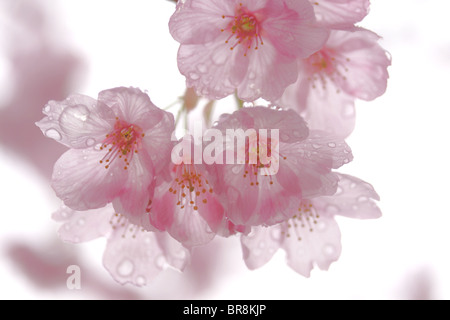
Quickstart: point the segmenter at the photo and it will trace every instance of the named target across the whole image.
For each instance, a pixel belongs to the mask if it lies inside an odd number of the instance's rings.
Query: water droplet
[[[334,246],[329,244],[328,244],[324,246],[323,251],[325,255],[329,256],[333,256],[335,254],[336,250]]]
[[[350,185],[350,188],[353,189],[356,187],[356,183],[352,182]]]
[[[335,195],[339,195],[343,193],[343,191],[342,187],[338,186],[336,191]]]
[[[79,121],[84,122],[88,119],[90,112],[86,106],[84,105],[75,105],[65,108],[65,109],[62,113],[59,120],[62,126],[72,126],[73,128],[74,122]]]
[[[212,59],[214,64],[215,63],[217,65],[222,65],[226,62],[228,55],[228,53],[227,52],[223,52],[223,50],[218,50],[213,54]]]
[[[250,85],[249,83],[249,88],[251,89],[255,89],[256,85],[255,83],[251,83]]]
[[[127,277],[131,275],[133,273],[134,269],[134,265],[129,259],[125,259],[118,265],[117,270],[118,274],[123,277]]]
[[[336,147],[336,143],[332,142],[328,143],[328,146],[331,148],[335,148]]]
[[[208,69],[206,68],[208,67],[203,64],[198,64],[197,67],[198,71],[202,73],[206,73]]]
[[[281,230],[279,228],[275,228],[271,230],[271,236],[273,240],[277,241],[281,239]]]
[[[200,77],[197,73],[193,72],[191,72],[190,71],[189,76],[192,80],[198,80]]]
[[[96,141],[94,140],[96,139],[90,138],[89,137],[86,141],[86,146],[90,147],[94,145]]]
[[[243,105],[244,109],[246,107],[254,107],[254,103],[252,102],[244,102]]]
[[[67,224],[64,224],[64,228],[67,232],[68,231],[72,228],[71,227],[69,223],[65,223]]]
[[[359,206],[355,205],[353,205],[352,208],[355,212],[356,211],[359,209]]]
[[[52,128],[45,131],[45,135],[49,138],[50,138],[54,139],[58,141],[62,139],[62,137],[60,133],[55,129]]]
[[[161,255],[158,255],[155,259],[155,263],[157,267],[162,269],[164,266],[166,261],[164,256],[160,254]]]
[[[256,74],[252,71],[251,71],[248,76],[249,79],[252,80],[256,78]]]
[[[257,248],[254,248],[251,252],[252,254],[256,256],[260,256],[262,252],[262,250]]]
[[[262,242],[262,240],[259,244],[259,248],[264,249],[266,246],[265,242]]]
[[[335,205],[330,204],[326,206],[325,210],[326,212],[331,214],[335,214],[339,212],[339,208]]]
[[[358,202],[367,202],[369,199],[365,196],[361,196],[357,198]]]
[[[322,221],[320,221],[318,222],[316,227],[317,231],[324,231],[326,228],[326,223]]]
[[[79,226],[84,226],[85,224],[85,219],[84,218],[80,218],[77,223],[78,223]]]
[[[101,149],[102,145],[102,143],[99,143],[95,145],[94,149],[98,151]]]
[[[46,104],[48,105],[45,105],[44,109],[43,107],[43,112],[46,113],[50,112],[51,108],[50,105]]]
[[[321,147],[321,145],[317,144],[312,144],[312,147],[315,149],[320,149]]]
[[[146,278],[143,276],[138,276],[135,281],[137,286],[145,286],[146,284]]]
[[[231,170],[234,174],[238,174],[242,171],[243,167],[243,166],[238,165],[234,165]]]

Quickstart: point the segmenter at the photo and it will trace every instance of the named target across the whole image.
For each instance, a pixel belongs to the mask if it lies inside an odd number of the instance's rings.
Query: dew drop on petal
[[[256,74],[252,71],[251,71],[248,76],[249,79],[252,80],[256,78]]]
[[[80,218],[77,223],[78,223],[79,226],[84,226],[85,224],[85,219],[84,218]]]
[[[265,242],[261,241],[258,246],[260,247],[258,248],[264,249],[266,246]]]
[[[315,149],[319,149],[321,146],[322,145],[316,144],[312,144],[312,147]]]
[[[58,141],[61,140],[62,137],[60,133],[55,129],[52,128],[45,131],[45,137],[46,135],[49,139],[50,138],[54,139]]]
[[[158,255],[155,259],[155,263],[157,267],[162,269],[164,267],[166,259],[165,261],[165,259],[163,255]]]
[[[330,204],[326,206],[325,209],[326,212],[331,214],[335,214],[339,212],[339,208],[337,206]]]
[[[323,247],[323,251],[326,256],[333,256],[335,254],[336,250],[334,246],[329,244],[328,244]]]
[[[90,147],[94,145],[96,141],[94,140],[96,139],[90,138],[89,137],[86,141],[86,146]]]
[[[283,133],[280,137],[281,141],[285,142],[289,140],[289,136],[288,135]]]
[[[335,194],[335,195],[339,195],[343,193],[343,190],[341,186],[338,186],[336,191]]]
[[[146,278],[143,276],[138,276],[135,281],[138,286],[145,286],[146,284]]]
[[[316,227],[317,231],[324,231],[326,228],[326,223],[322,221],[319,221]]]
[[[226,61],[228,56],[227,53],[224,52],[220,50],[217,50],[212,56],[213,63],[214,63],[217,65],[223,65]]]
[[[117,270],[118,274],[121,276],[125,277],[129,276],[133,273],[134,269],[134,265],[129,259],[125,259],[118,265]]]
[[[200,77],[197,73],[193,72],[191,72],[190,71],[189,76],[192,80],[198,80]]]
[[[365,196],[361,196],[357,198],[358,202],[367,202],[368,200],[369,199]]]
[[[198,71],[202,73],[206,73],[208,69],[206,65],[202,64],[198,64],[197,67]]]
[[[336,143],[332,142],[328,143],[328,146],[331,148],[335,148],[336,147]]]
[[[277,241],[281,239],[281,230],[279,228],[275,228],[271,230],[271,236],[273,240]]]
[[[241,172],[242,168],[242,166],[238,165],[233,165],[231,171],[235,174],[239,174]]]
[[[44,113],[46,113],[50,112],[51,108],[50,105],[47,104],[43,109]]]

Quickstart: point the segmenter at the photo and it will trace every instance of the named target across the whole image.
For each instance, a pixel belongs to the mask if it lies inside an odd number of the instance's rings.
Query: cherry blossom
[[[309,57],[298,61],[299,77],[296,83],[287,88],[279,102],[281,105],[298,110],[308,123],[310,128],[324,130],[347,137],[353,130],[355,121],[355,113],[354,102],[356,98],[364,100],[372,100],[380,96],[386,91],[388,75],[387,69],[391,62],[390,58],[385,50],[378,44],[379,36],[372,32],[361,28],[354,28],[350,30],[333,30],[327,42],[323,48]]]
[[[344,141],[332,135],[319,131],[309,131],[304,120],[295,112],[291,110],[284,110],[261,107],[247,107],[239,110],[230,115],[222,115],[215,127],[225,133],[230,129],[240,129],[248,133],[249,142],[244,145],[245,161],[231,163],[227,161],[224,165],[216,166],[217,174],[216,190],[226,204],[226,215],[234,224],[247,226],[265,224],[274,224],[290,217],[290,208],[299,203],[301,199],[334,194],[337,187],[338,177],[331,170],[339,167],[352,160],[351,150]],[[232,141],[231,146],[226,142],[223,154],[228,159],[238,157],[239,147],[234,148],[234,138],[228,135],[227,139]],[[259,145],[252,146],[251,136]],[[264,134],[265,130],[270,130],[272,135]],[[252,157],[258,161],[252,162]]]
[[[178,66],[182,74],[186,76],[187,87],[194,87],[198,93],[211,99],[222,99],[237,90],[239,98],[246,101],[252,101],[261,97],[272,101],[280,97],[286,87],[297,80],[296,59],[307,57],[321,48],[328,37],[328,30],[316,25],[313,7],[307,0],[265,0],[261,1],[247,0],[188,0],[178,2],[176,11],[170,19],[169,26],[172,36],[181,44],[178,53]]]
[[[53,219],[62,223],[58,232],[59,236],[63,241],[74,244],[85,242],[101,237],[107,237],[107,243],[103,257],[104,266],[115,280],[121,284],[131,283],[137,286],[145,286],[164,269],[169,266],[182,271],[190,261],[190,252],[179,243],[170,237],[167,233],[148,231],[138,225],[134,225],[123,215],[116,213],[111,204],[101,208],[83,211],[73,210],[63,204],[53,215]]]
[[[259,268],[270,260],[276,251],[281,248],[286,251],[288,265],[297,272],[309,278],[311,269],[316,265],[323,270],[327,270],[332,262],[336,261],[339,257],[341,252],[341,234],[338,226],[333,216],[338,215],[358,219],[374,219],[380,217],[381,213],[374,200],[379,200],[379,196],[370,184],[350,175],[339,174],[339,186],[335,195],[318,197],[311,199],[304,199],[295,207],[291,208],[291,218],[279,224],[269,227],[254,227],[249,235],[240,237],[246,265],[251,269]]]
[[[37,123],[45,136],[52,138],[70,148],[56,161],[52,178],[52,184],[57,196],[63,200],[66,205],[75,210],[86,210],[104,207],[108,203],[113,202],[115,209],[125,215],[136,224],[149,224],[144,213],[154,186],[154,175],[163,168],[164,163],[169,161],[171,144],[170,138],[174,128],[173,115],[154,106],[147,95],[138,89],[120,87],[100,92],[98,100],[78,94],[72,95],[63,101],[50,101],[43,110],[46,117]]]

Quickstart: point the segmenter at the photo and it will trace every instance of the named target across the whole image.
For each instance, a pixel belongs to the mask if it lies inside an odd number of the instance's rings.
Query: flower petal
[[[351,26],[360,21],[368,14],[370,4],[369,0],[310,0],[310,1],[314,8],[317,20],[323,25],[327,26],[327,27],[336,29]]]
[[[114,214],[114,210],[110,205],[102,208],[85,211],[76,211],[71,209],[64,205],[61,206],[51,217],[56,221],[64,222],[58,231],[58,235],[63,241],[71,243],[77,243],[89,241],[96,238],[104,236],[113,231],[110,224],[109,225],[110,217]]]
[[[43,112],[46,116],[40,121],[36,123],[47,137],[51,138],[69,147],[76,148],[85,148],[92,147],[97,143],[102,142],[107,134],[113,126],[115,116],[112,110],[100,102],[86,96],[77,94],[73,94],[63,101],[51,101],[44,107]]]
[[[267,227],[253,227],[251,232],[246,236],[241,236],[241,243],[244,261],[249,269],[256,269],[264,265],[270,260],[281,245],[281,228],[279,224],[275,226]]]
[[[100,151],[92,149],[70,149],[59,158],[55,164],[52,179],[52,185],[58,197],[64,201],[65,205],[75,210],[85,210],[99,208],[103,207],[114,199],[120,192],[126,179],[125,170],[117,165],[111,165],[108,170],[98,162],[106,154],[106,150]]]
[[[315,263],[322,270],[327,270],[332,262],[336,261],[339,257],[341,252],[341,236],[339,228],[333,217],[325,214],[321,214],[316,227],[311,232],[308,228],[300,229],[303,231],[297,231],[296,235],[285,236],[282,246],[286,252],[288,265],[297,272],[306,277],[310,277],[310,273]],[[283,231],[288,235],[289,230],[286,227]]]
[[[379,200],[379,196],[375,191],[372,185],[358,178],[349,175],[337,174],[340,179],[337,191],[335,195],[328,197],[324,197],[318,198],[316,206],[320,206],[322,210],[327,212],[330,214],[336,214],[352,218],[363,219],[373,219],[381,217],[381,212],[374,200]]]
[[[123,232],[119,229],[110,236],[104,254],[103,259],[103,263],[105,267],[116,281],[121,284],[131,283],[137,286],[143,286],[155,278],[165,266],[167,262],[166,257],[166,253],[160,246],[159,240],[155,232],[142,231],[138,232],[135,237],[127,236],[123,237]]]

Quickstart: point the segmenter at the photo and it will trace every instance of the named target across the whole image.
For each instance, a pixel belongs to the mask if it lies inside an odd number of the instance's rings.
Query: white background
[[[0,149],[0,299],[104,299],[108,298],[219,299],[450,299],[450,250],[450,211],[447,200],[450,196],[449,149],[450,83],[450,21],[448,17],[448,0],[373,0],[370,13],[359,25],[377,32],[384,39],[379,43],[393,55],[388,88],[386,94],[372,102],[357,101],[357,125],[348,142],[356,159],[341,170],[372,183],[381,197],[382,219],[365,221],[337,218],[342,232],[342,256],[326,271],[314,270],[308,279],[297,274],[285,264],[284,253],[280,251],[267,265],[256,271],[245,269],[238,238],[220,239],[194,253],[193,264],[184,274],[168,269],[145,288],[123,287],[115,283],[100,262],[105,243],[104,238],[77,246],[63,245],[56,236],[57,224],[49,217],[59,204],[49,185],[49,171],[56,157],[54,152],[42,163],[49,147],[39,140],[40,132],[32,123],[40,119],[40,114],[11,102],[32,100],[37,93],[27,86],[17,93],[17,71],[11,61],[11,52],[27,52],[29,71],[38,70],[34,77],[38,88],[45,81],[58,83],[58,77],[48,78],[49,74],[61,69],[54,58],[44,64],[46,55],[32,56],[42,39],[33,35],[36,31],[47,41],[46,47],[55,55],[73,54],[71,80],[64,94],[74,91],[95,97],[99,91],[118,86],[134,86],[146,90],[154,103],[162,108],[176,100],[184,92],[184,79],[178,72],[176,65],[177,44],[169,34],[167,24],[175,5],[164,0],[95,0],[91,1],[51,0],[34,1],[0,0],[0,113],[5,120],[16,110],[21,110],[22,123],[1,132]],[[42,13],[44,28],[39,31],[34,27],[23,27],[11,12],[33,12],[31,3]],[[65,283],[65,268],[74,262],[82,267],[82,291],[69,291]],[[28,107],[40,110],[43,106],[30,103]]]

